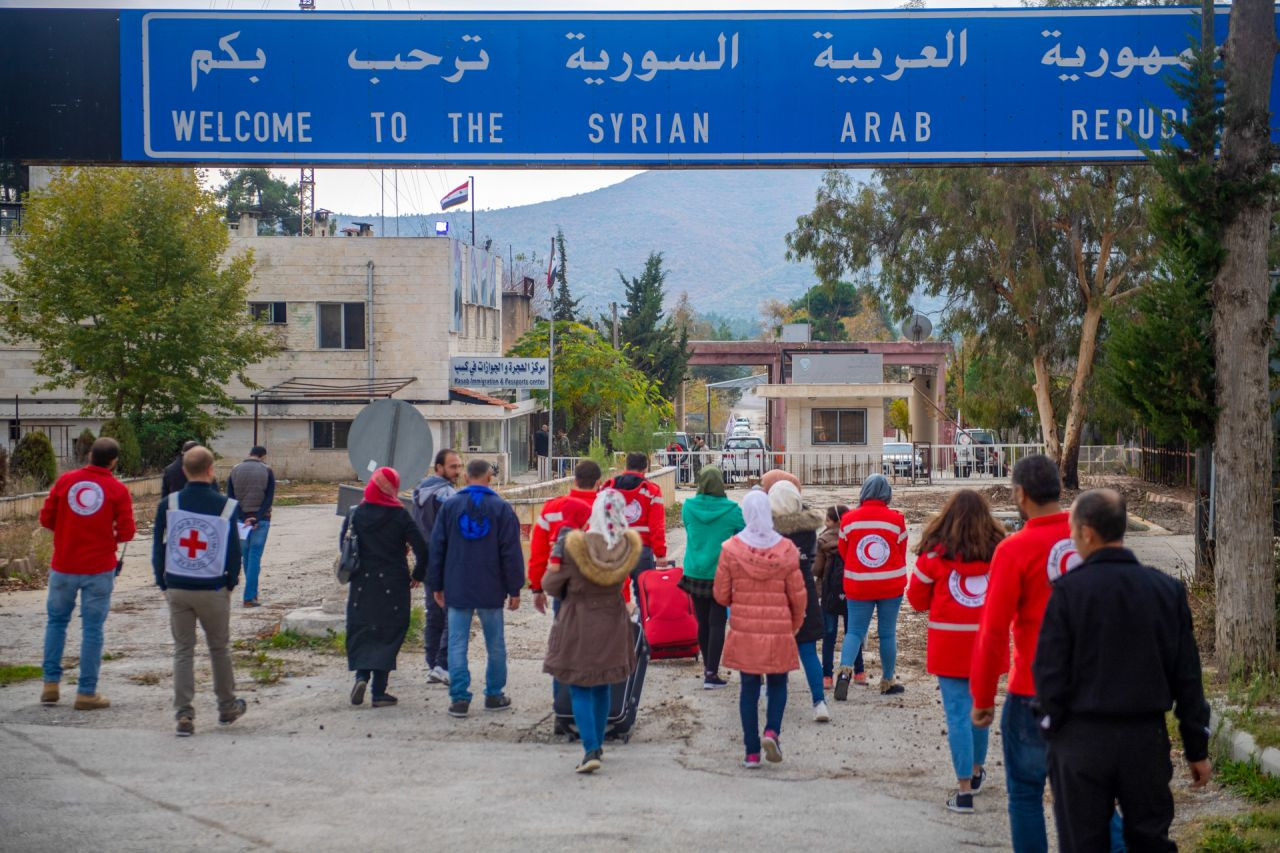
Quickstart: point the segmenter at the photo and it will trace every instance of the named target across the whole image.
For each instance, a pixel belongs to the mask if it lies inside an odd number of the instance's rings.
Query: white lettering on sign
[[[1178,110],[1168,108],[1157,110],[1149,108],[1087,109],[1072,109],[1070,115],[1071,141],[1109,140],[1127,140],[1132,132],[1144,140],[1153,140],[1158,133],[1161,139],[1172,139],[1175,134],[1174,122],[1188,122],[1189,111],[1184,107],[1179,115]]]
[[[861,142],[881,142],[880,132],[882,123],[882,115],[875,112],[868,112],[863,115],[863,133]],[[932,118],[928,112],[916,112],[914,116],[914,124],[912,142],[921,143],[929,141],[932,134]],[[894,112],[889,120],[889,142],[908,142],[908,125],[901,112]],[[845,112],[842,123],[840,137],[840,142],[858,143],[858,124],[853,113]]]
[[[457,143],[463,142],[462,133],[465,129],[465,143],[478,143],[499,144],[503,142],[501,135],[502,127],[500,121],[505,115],[500,112],[483,113],[479,112],[451,112],[446,114],[452,125],[452,142]]]
[[[593,113],[587,117],[587,140],[594,144],[610,141],[615,144],[627,142],[633,144],[663,144],[686,143],[691,135],[692,144],[709,144],[710,117],[708,112],[700,112],[686,118],[679,113],[611,113],[607,114]]]
[[[294,112],[278,113],[237,111],[233,113],[221,111],[171,110],[171,116],[175,139],[181,142],[190,142],[194,139],[201,142],[230,142],[233,136],[238,141],[311,143],[311,112]]]

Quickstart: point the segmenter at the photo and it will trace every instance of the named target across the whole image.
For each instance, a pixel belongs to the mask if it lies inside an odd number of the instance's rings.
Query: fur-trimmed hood
[[[824,526],[825,520],[823,512],[817,509],[809,507],[803,507],[800,511],[783,514],[773,514],[774,528],[781,534],[786,535],[803,532],[816,531]]]
[[[607,547],[602,536],[576,530],[567,533],[564,545],[585,580],[599,586],[615,586],[623,582],[638,563],[642,549],[642,542],[638,532],[628,529],[614,548]]]

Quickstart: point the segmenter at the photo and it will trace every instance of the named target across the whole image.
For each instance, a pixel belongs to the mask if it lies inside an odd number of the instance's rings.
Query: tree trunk
[[[1078,464],[1080,442],[1086,410],[1085,392],[1087,384],[1092,374],[1097,346],[1097,337],[1102,315],[1102,300],[1095,298],[1088,303],[1082,320],[1081,337],[1078,349],[1076,368],[1071,387],[1069,406],[1066,418],[1061,456],[1057,459],[1062,476],[1064,488],[1079,489]]]
[[[1212,444],[1201,444],[1195,451],[1195,579],[1197,583],[1204,584],[1212,582],[1214,575],[1214,558],[1209,523],[1212,459]]]
[[[1217,464],[1216,641],[1220,673],[1244,675],[1270,670],[1275,659],[1275,595],[1272,553],[1270,475],[1272,448],[1268,379],[1268,351],[1272,333],[1268,309],[1267,251],[1271,216],[1269,192],[1253,192],[1231,206],[1234,218],[1227,222],[1223,236],[1225,259],[1212,286],[1213,320],[1218,412],[1215,431]],[[1275,13],[1271,0],[1236,0],[1231,9],[1226,54],[1225,120],[1218,174],[1225,187],[1261,187],[1268,176],[1270,147],[1269,99],[1276,48]]]
[[[1050,379],[1046,356],[1037,353],[1033,359],[1035,382],[1033,388],[1036,400],[1046,453],[1049,457],[1056,460],[1060,459],[1061,449],[1055,415],[1050,395]]]

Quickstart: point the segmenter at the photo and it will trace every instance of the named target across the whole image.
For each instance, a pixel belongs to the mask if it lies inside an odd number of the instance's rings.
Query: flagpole
[[[468,180],[469,186],[469,190],[468,194],[471,205],[471,243],[474,248],[476,243],[475,222],[474,189],[474,176],[469,176]]]
[[[549,460],[554,458],[553,444],[555,435],[554,426],[554,359],[555,325],[554,298],[552,298],[550,316],[549,356],[548,379],[549,388],[548,403],[548,456]],[[554,262],[555,244],[554,238],[551,243],[551,253],[548,263],[548,280],[547,285],[550,293],[552,289],[550,271]],[[549,473],[553,467],[549,465]]]

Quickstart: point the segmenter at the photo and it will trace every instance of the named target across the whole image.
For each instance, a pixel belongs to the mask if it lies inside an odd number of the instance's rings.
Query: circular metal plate
[[[373,402],[360,411],[350,429],[348,440],[348,456],[355,473],[361,482],[366,482],[378,467],[386,466],[397,470],[403,488],[409,488],[416,483],[430,467],[434,452],[432,436],[426,421],[413,405],[401,400],[386,399]]]

